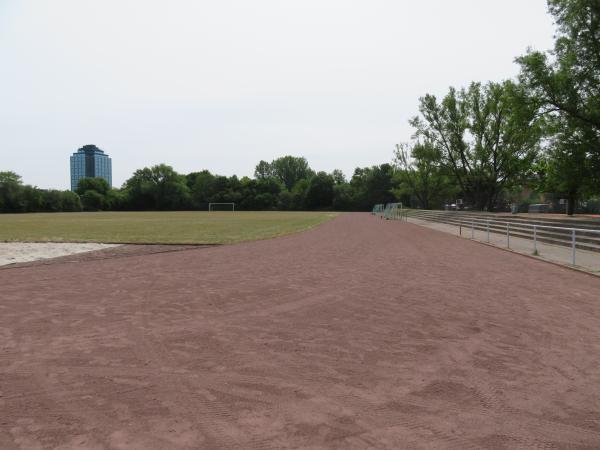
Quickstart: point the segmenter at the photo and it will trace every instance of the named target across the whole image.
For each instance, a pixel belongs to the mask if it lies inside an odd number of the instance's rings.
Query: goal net
[[[372,213],[373,215],[382,216],[383,212],[384,212],[385,206],[384,204],[376,204],[373,208]]]
[[[402,203],[388,203],[385,207],[383,214],[384,219],[400,219],[402,214]]]
[[[235,203],[231,202],[213,202],[209,203],[208,211],[229,211],[234,212],[235,210]]]

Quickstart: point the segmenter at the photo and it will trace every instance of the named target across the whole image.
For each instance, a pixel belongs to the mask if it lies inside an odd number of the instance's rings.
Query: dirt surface
[[[600,279],[400,221],[383,221],[366,214],[348,214],[302,234],[238,245],[0,270],[0,448],[95,448],[137,449],[190,448],[457,448],[600,448]]]

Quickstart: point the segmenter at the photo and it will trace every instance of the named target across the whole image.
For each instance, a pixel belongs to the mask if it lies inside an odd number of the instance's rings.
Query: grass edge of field
[[[4,239],[0,239],[0,243],[21,243],[76,244],[90,244],[88,243],[119,245],[177,245],[200,246],[209,246],[232,245],[250,242],[279,238],[305,232],[320,226],[340,216],[344,212],[332,211],[322,211],[322,218],[315,222],[299,229],[290,229],[269,235],[227,240],[223,240],[219,242],[191,240],[172,241],[156,240],[110,240],[88,239],[64,239],[60,240],[56,239],[14,239],[8,240]],[[314,211],[306,211],[311,213]]]

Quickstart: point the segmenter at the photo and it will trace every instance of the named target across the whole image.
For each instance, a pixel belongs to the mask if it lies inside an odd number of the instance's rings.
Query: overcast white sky
[[[163,0],[0,0],[0,170],[12,170],[22,175],[25,183],[63,189],[69,188],[69,155],[85,144],[96,144],[113,158],[113,185],[120,186],[135,169],[165,161],[183,174],[204,169],[224,175],[252,175],[256,162],[289,154],[306,157],[315,170],[341,169],[349,176],[356,167],[390,162],[395,143],[409,140],[412,133],[407,121],[418,112],[418,98],[426,93],[444,94],[450,85],[460,87],[472,81],[502,80],[518,74],[514,59],[530,46],[545,50],[552,46],[553,25],[544,0],[415,0]]]

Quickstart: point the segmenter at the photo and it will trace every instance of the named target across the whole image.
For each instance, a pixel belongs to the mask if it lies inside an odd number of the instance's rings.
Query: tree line
[[[418,115],[409,122],[415,130],[413,141],[398,145],[395,157],[401,180],[395,192],[408,203],[421,208],[437,208],[460,197],[474,210],[506,209],[509,203],[522,203],[561,198],[567,199],[568,213],[572,214],[583,199],[598,201],[600,194],[600,2],[596,0],[548,0],[548,7],[557,27],[553,52],[530,51],[515,60],[521,67],[518,79],[483,84],[475,82],[462,89],[451,88],[441,100],[429,94],[420,98]]]
[[[100,179],[81,180],[76,193],[40,189],[22,184],[19,176],[11,172],[0,172],[0,212],[28,211],[150,209],[206,209],[209,202],[235,202],[238,209],[259,210],[277,209],[288,210],[321,209],[368,211],[374,204],[401,201],[408,206],[420,208],[441,208],[461,198],[469,208],[480,210],[506,210],[512,203],[521,205],[567,199],[569,215],[584,206],[590,211],[600,212],[600,0],[548,0],[548,6],[557,26],[554,49],[548,52],[531,50],[516,59],[521,71],[516,79],[486,83],[474,82],[463,88],[450,88],[441,99],[428,93],[419,99],[419,113],[409,121],[415,132],[411,141],[397,145],[392,163],[356,169],[349,181],[339,169],[330,173],[313,171],[304,157],[288,156],[258,163],[253,178],[215,175],[206,170],[183,175],[164,164],[137,170],[121,189],[111,189]]]
[[[0,212],[85,211],[118,210],[206,210],[211,202],[234,202],[238,210],[316,210],[369,211],[373,204],[395,201],[393,190],[396,184],[396,170],[389,164],[356,169],[349,181],[339,169],[329,173],[312,170],[304,157],[286,156],[268,162],[260,160],[255,169],[254,178],[216,175],[206,170],[184,174],[177,173],[170,165],[161,164],[136,170],[121,188],[111,188],[103,178],[80,178],[76,192],[45,190],[23,184],[20,177],[12,172],[0,172]]]

